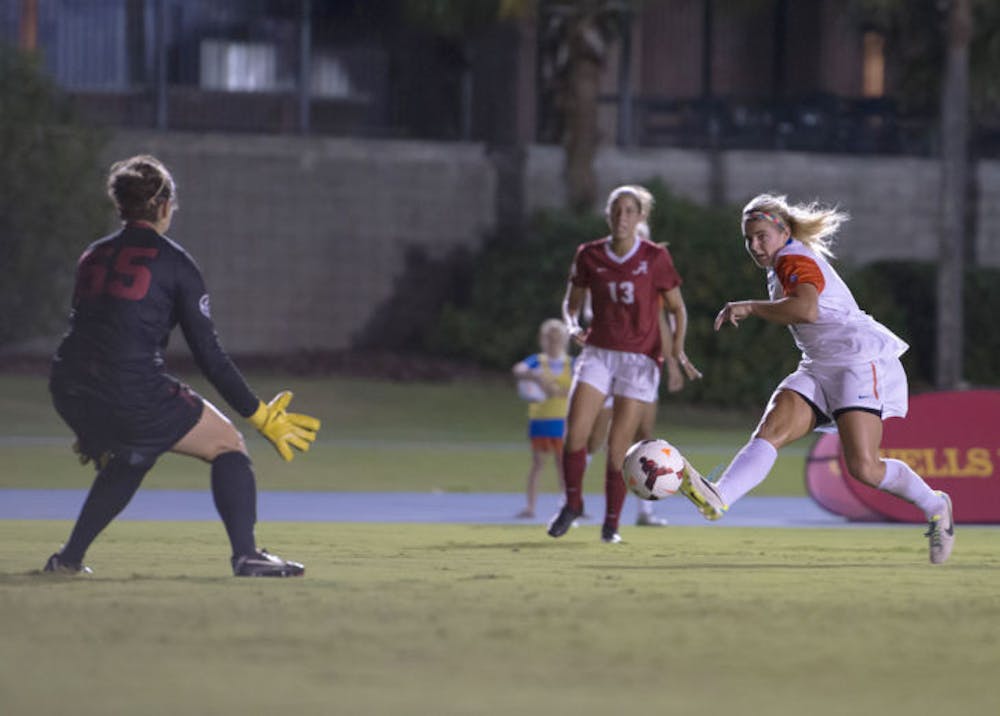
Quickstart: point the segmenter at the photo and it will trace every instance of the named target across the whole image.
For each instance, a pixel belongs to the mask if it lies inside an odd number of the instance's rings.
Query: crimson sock
[[[584,448],[573,452],[564,449],[563,461],[566,499],[567,506],[574,511],[583,512],[582,484],[587,462],[587,452]]]
[[[605,478],[606,511],[604,525],[617,532],[621,513],[626,494],[626,487],[621,470],[614,470],[607,466]]]

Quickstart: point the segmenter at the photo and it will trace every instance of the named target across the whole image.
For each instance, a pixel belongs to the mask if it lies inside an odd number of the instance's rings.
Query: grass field
[[[630,531],[628,544],[604,545],[581,529],[558,541],[540,539],[536,528],[442,525],[272,524],[261,527],[261,540],[309,564],[305,580],[237,581],[225,575],[221,527],[210,523],[121,523],[113,525],[90,553],[100,572],[88,578],[59,578],[30,572],[66,526],[58,522],[0,522],[0,610],[2,617],[0,711],[7,716],[74,713],[80,716],[114,714],[600,714],[615,713],[823,715],[864,714],[895,716],[941,712],[965,716],[996,716],[1000,699],[993,683],[1000,664],[1000,563],[993,529],[965,528],[952,562],[937,569],[926,564],[920,527],[797,531],[701,527]]]
[[[69,530],[68,522],[0,521],[0,715],[213,714],[573,714],[633,713],[899,716],[937,712],[968,716],[1000,714],[992,680],[1000,669],[1000,564],[996,529],[961,527],[953,560],[938,568],[926,564],[926,543],[919,526],[801,530],[703,527],[629,530],[627,543],[605,546],[588,525],[557,541],[544,537],[536,526],[265,523],[258,530],[260,544],[308,564],[303,580],[236,580],[229,576],[224,531],[214,522],[117,522],[102,535],[87,556],[97,573],[74,579],[39,574],[36,570]],[[321,441],[310,454],[284,466],[262,440],[248,434],[262,489],[520,491],[527,464],[523,409],[504,382],[423,384],[297,379],[254,379],[262,395],[287,386],[297,391],[296,407],[324,419]],[[78,466],[67,448],[70,438],[49,407],[43,379],[0,376],[0,487],[87,487],[92,473]],[[673,408],[665,404],[658,429],[706,469],[728,457],[745,439],[756,416]],[[195,461],[175,458],[158,465],[146,488],[207,488],[207,469]],[[786,452],[762,494],[801,494],[804,443]],[[587,488],[599,492],[601,475],[592,468]]]
[[[525,404],[517,400],[511,383],[500,380],[407,384],[367,380],[252,377],[252,384],[266,398],[286,387],[297,393],[292,409],[317,415],[324,421],[319,440],[306,458],[286,466],[256,432],[241,424],[256,465],[260,488],[274,490],[520,492],[529,466]],[[44,378],[29,376],[0,376],[0,465],[0,488],[86,488],[92,476],[89,469],[81,469],[68,448],[72,438],[51,407]],[[667,400],[661,405],[657,433],[681,447],[692,461],[706,471],[730,458],[745,441],[758,416],[678,407]],[[192,460],[167,455],[147,478],[143,489],[207,489],[208,469]],[[803,495],[803,462],[808,440],[787,448],[758,494]],[[584,487],[595,492],[603,491],[603,463],[596,459]],[[544,474],[541,489],[550,492],[557,490],[553,467]],[[222,405],[213,390],[194,380],[192,384],[208,398]]]

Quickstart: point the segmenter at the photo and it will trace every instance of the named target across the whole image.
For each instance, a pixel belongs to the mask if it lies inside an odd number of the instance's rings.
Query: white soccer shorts
[[[573,383],[584,382],[605,394],[630,398],[649,403],[657,402],[660,371],[658,365],[651,357],[642,354],[618,351],[590,346],[585,346],[575,363]]]
[[[894,356],[870,362],[845,366],[833,366],[810,364],[800,364],[799,368],[780,383],[777,390],[790,389],[802,395],[832,420],[836,414],[846,409],[857,408],[880,413],[883,420],[892,417],[905,417],[908,410],[908,387],[906,375],[900,360]],[[835,426],[820,426],[830,428]]]

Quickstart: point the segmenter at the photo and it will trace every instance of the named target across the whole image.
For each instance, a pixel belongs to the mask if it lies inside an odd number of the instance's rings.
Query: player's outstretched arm
[[[790,294],[775,300],[753,300],[737,301],[726,303],[715,318],[714,327],[717,332],[726,322],[737,327],[741,321],[750,316],[755,316],[780,325],[816,322],[818,315],[818,304],[819,292],[815,285],[808,283],[802,283]]]
[[[321,424],[319,420],[308,415],[285,412],[294,394],[289,391],[282,391],[267,404],[261,401],[257,409],[248,419],[273,445],[284,460],[291,461],[294,456],[291,447],[305,453],[314,441]]]

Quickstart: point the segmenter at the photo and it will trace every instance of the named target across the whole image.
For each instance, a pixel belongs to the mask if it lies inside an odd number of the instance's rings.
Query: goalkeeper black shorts
[[[54,407],[76,435],[81,453],[98,462],[114,456],[135,465],[145,462],[151,466],[160,455],[168,451],[198,423],[204,409],[204,399],[187,385],[168,375],[162,374],[144,385],[143,396],[132,396],[128,405],[107,400],[103,394],[84,384],[74,384],[72,378],[54,377],[50,384]]]

